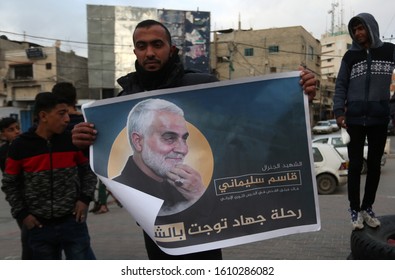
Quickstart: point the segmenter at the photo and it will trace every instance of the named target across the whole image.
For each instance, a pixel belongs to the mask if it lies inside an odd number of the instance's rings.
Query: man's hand
[[[345,117],[344,116],[340,116],[336,118],[336,121],[339,128],[343,128],[347,129],[347,125],[345,121]]]
[[[93,144],[96,138],[97,132],[94,128],[94,124],[86,122],[82,122],[76,125],[75,125],[72,131],[72,140],[74,145],[79,148],[82,149],[88,148],[89,146]]]
[[[88,211],[88,205],[81,201],[77,201],[75,205],[75,208],[73,214],[74,216],[75,214],[76,222],[81,222],[79,223],[85,222],[87,213]]]
[[[172,185],[189,201],[196,201],[202,196],[206,189],[202,182],[200,174],[195,170],[189,166],[184,164],[179,164],[174,167],[170,171],[167,175],[168,177],[167,181]]]
[[[299,66],[299,69],[297,70],[301,70],[300,75],[301,78],[300,83],[304,91],[304,93],[308,95],[309,102],[310,101],[312,101],[316,94],[316,91],[317,81],[314,74],[309,70],[303,67],[304,66]]]
[[[42,226],[42,224],[38,221],[36,217],[31,214],[29,214],[23,221],[23,223],[26,227],[29,230],[35,227],[37,227],[41,228]]]

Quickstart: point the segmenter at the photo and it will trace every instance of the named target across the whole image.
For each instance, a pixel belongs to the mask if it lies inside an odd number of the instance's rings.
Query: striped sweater
[[[43,223],[57,220],[72,214],[76,203],[78,199],[86,204],[92,201],[97,178],[90,168],[88,158],[72,144],[71,135],[68,131],[59,135],[54,135],[50,141],[42,138],[33,132],[29,131],[21,135],[13,141],[10,147],[2,182],[2,189],[6,195],[6,200],[10,203],[12,216],[18,220],[22,220],[30,214],[34,215],[37,218]]]

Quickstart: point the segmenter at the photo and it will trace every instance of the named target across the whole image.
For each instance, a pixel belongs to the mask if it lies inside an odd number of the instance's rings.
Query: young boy
[[[70,132],[65,130],[70,120],[68,114],[66,101],[49,92],[44,92],[37,95],[35,101],[35,116],[38,121],[36,129],[22,134],[11,144],[8,155],[7,163],[2,182],[2,188],[11,207],[12,216],[23,223],[23,230],[27,232],[29,243],[34,259],[61,259],[63,250],[67,259],[94,259],[90,245],[90,237],[85,219],[89,204],[92,199],[96,181],[96,176],[89,167],[88,159],[72,143]]]
[[[6,141],[0,147],[0,167],[2,172],[4,172],[5,168],[5,163],[8,152],[9,147],[11,143],[20,133],[20,128],[19,124],[17,120],[11,117],[5,117],[0,120],[0,135],[3,141]]]

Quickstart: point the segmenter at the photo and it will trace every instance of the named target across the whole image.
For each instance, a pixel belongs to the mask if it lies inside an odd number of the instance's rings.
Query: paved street
[[[316,232],[296,234],[258,242],[223,249],[224,259],[256,260],[260,259],[277,260],[345,260],[350,252],[350,237],[351,229],[349,218],[346,186],[342,186],[334,195],[319,196],[322,229]],[[92,241],[92,245],[98,259],[113,260],[132,260],[137,259],[142,260],[147,259],[141,231],[129,214],[123,208],[119,208],[115,203],[111,203],[110,198],[109,213],[99,215],[89,214],[88,223]],[[3,192],[0,192],[0,259],[20,259],[20,233],[16,223],[10,216],[8,203],[5,201]],[[382,170],[382,176],[374,209],[378,216],[391,215],[395,214],[395,191],[394,187],[395,177],[395,156],[391,154]],[[391,137],[391,146],[395,146],[395,138]],[[392,147],[390,152],[395,151]]]

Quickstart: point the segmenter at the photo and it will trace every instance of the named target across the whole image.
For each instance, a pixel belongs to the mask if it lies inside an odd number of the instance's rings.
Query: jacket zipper
[[[362,125],[366,126],[366,124],[368,116],[368,105],[370,86],[371,70],[371,66],[372,62],[371,55],[369,49],[366,50],[367,54],[367,67],[366,71],[365,90],[365,113],[364,124]]]
[[[47,145],[49,153],[50,169],[50,190],[51,208],[51,218],[53,218],[54,207],[53,202],[54,198],[54,194],[53,177],[53,166],[52,149],[52,144],[50,140],[47,140]]]

